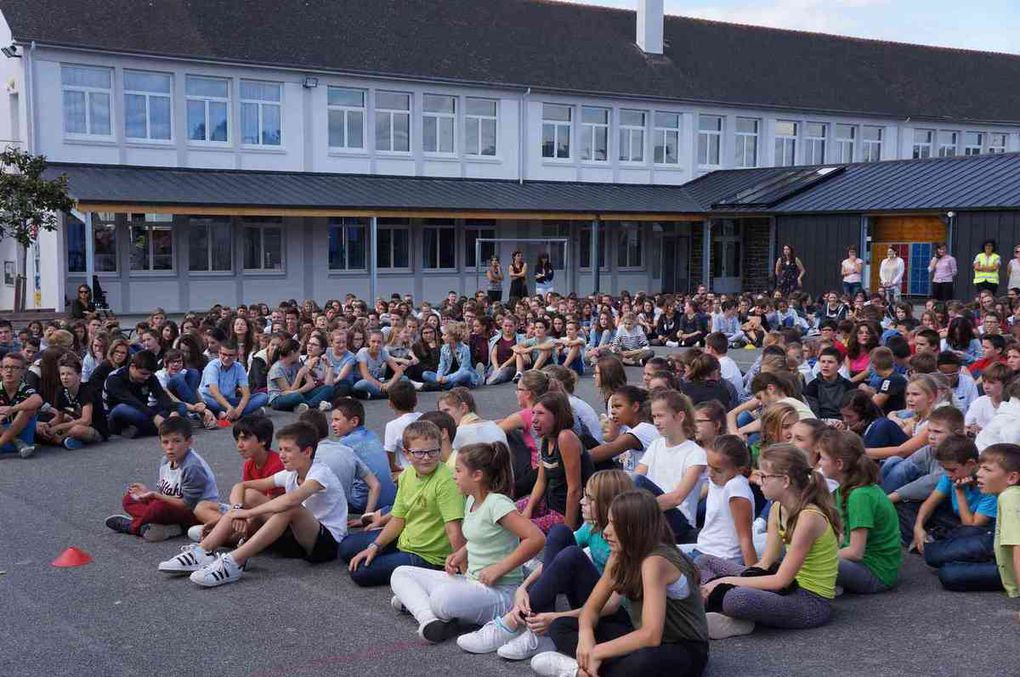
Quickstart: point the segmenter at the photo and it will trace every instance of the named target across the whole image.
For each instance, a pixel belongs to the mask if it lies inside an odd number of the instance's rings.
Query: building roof
[[[579,92],[773,108],[928,120],[1020,122],[1020,72],[1020,56],[886,42],[666,16],[663,56],[646,55],[634,44],[636,16],[632,11],[537,0],[235,0],[0,0],[0,8],[17,41],[307,69],[537,88],[546,91]]]
[[[434,212],[440,213],[477,212],[640,215],[645,214],[679,215],[700,213],[704,210],[681,187],[619,184],[495,180],[475,179],[375,176],[330,173],[283,172],[191,169],[51,163],[46,176],[68,175],[70,193],[78,202],[133,205],[209,207],[344,210]]]
[[[782,196],[770,205],[757,205],[755,210],[774,214],[791,213],[853,213],[964,210],[1020,209],[1020,153],[1001,154],[916,160],[905,160],[798,168],[781,167],[744,170],[724,170],[711,173],[684,185],[685,190],[704,208],[716,211],[749,211],[741,208],[731,209],[733,198],[786,174],[834,167],[843,169],[826,173],[823,179],[804,190],[789,196]]]

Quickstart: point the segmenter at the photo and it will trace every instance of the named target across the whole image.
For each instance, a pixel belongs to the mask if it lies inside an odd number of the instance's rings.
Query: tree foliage
[[[25,248],[37,238],[40,230],[56,230],[59,212],[71,211],[75,202],[67,193],[67,178],[64,174],[52,179],[42,177],[47,165],[45,156],[34,156],[29,153],[13,148],[6,148],[0,155],[0,240],[10,237],[15,239]]]

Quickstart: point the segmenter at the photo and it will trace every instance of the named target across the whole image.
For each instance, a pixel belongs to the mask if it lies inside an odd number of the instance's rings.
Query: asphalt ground
[[[362,589],[354,585],[337,562],[315,566],[271,556],[257,557],[239,584],[202,590],[184,578],[171,579],[155,570],[158,562],[173,555],[184,542],[182,538],[155,544],[106,530],[103,519],[119,510],[119,498],[130,481],[152,482],[161,454],[155,438],[140,440],[117,440],[75,452],[42,447],[33,460],[0,457],[0,676],[171,675],[204,674],[270,677],[289,675],[531,675],[527,664],[462,653],[453,642],[433,647],[418,640],[413,620],[390,609],[388,588]],[[1020,675],[1020,605],[996,593],[959,594],[942,591],[936,578],[915,555],[909,555],[897,590],[874,597],[839,597],[831,624],[811,631],[758,630],[749,636],[712,643],[708,675]],[[196,433],[195,446],[214,469],[222,493],[240,478],[240,464],[228,429]],[[483,388],[475,392],[481,415],[497,419],[515,408],[512,385]],[[60,569],[49,564],[67,546],[81,547],[95,559],[84,567]],[[380,433],[389,415],[385,402],[371,402],[366,409],[369,427]],[[598,399],[590,379],[583,379],[577,394],[593,403]],[[434,408],[437,394],[424,393],[419,409]],[[745,366],[755,355],[750,351],[734,351],[734,357]],[[272,414],[278,426],[292,419],[290,414]],[[640,377],[631,369],[632,383]]]

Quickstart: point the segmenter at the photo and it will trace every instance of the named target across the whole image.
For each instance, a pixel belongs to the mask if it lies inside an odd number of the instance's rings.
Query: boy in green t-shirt
[[[994,539],[994,547],[997,571],[1007,595],[1012,598],[1020,597],[1020,586],[1017,575],[1020,570],[1020,445],[1004,443],[989,446],[980,455],[980,466],[977,473],[977,483],[982,493],[998,495],[997,518]]]
[[[442,570],[448,556],[462,547],[465,543],[461,528],[464,512],[464,500],[455,483],[450,468],[441,462],[441,431],[435,424],[427,421],[415,421],[404,429],[402,443],[410,466],[401,473],[394,505],[382,531],[369,531],[349,536],[342,543],[339,556],[349,564],[352,580],[359,585],[367,587],[389,584],[392,571],[400,566],[418,566]]]

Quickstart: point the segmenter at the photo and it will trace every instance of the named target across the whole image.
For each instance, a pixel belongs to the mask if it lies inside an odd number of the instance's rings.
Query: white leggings
[[[393,593],[421,625],[436,620],[457,620],[468,624],[483,625],[497,616],[504,615],[511,607],[515,585],[489,586],[468,579],[462,575],[451,576],[443,571],[409,566],[400,566],[393,571],[390,582]]]

